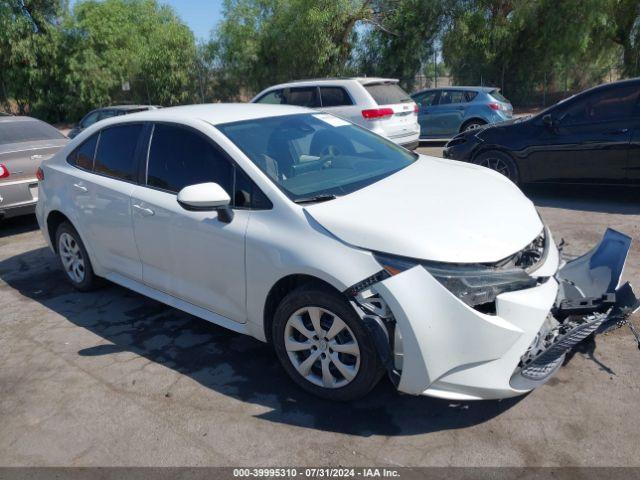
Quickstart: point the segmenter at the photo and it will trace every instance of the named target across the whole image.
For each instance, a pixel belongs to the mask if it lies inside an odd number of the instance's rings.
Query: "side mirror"
[[[554,126],[554,121],[552,116],[550,115],[552,114],[547,114],[542,117],[542,121],[545,126],[550,128]]]
[[[220,221],[228,223],[233,219],[233,213],[229,206],[230,202],[230,198],[226,191],[217,183],[209,182],[184,187],[177,195],[177,201],[185,210],[194,211],[218,211]]]

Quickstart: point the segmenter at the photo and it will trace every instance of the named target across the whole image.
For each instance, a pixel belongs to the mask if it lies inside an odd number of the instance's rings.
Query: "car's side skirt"
[[[161,291],[155,289],[122,275],[115,273],[110,273],[105,276],[110,281],[165,304],[178,309],[215,324],[236,332],[244,334],[251,334],[247,328],[247,324],[237,322],[203,308],[197,306]]]

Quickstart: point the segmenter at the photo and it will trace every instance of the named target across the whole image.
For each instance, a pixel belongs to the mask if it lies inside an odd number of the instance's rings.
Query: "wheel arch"
[[[74,225],[70,218],[59,210],[53,210],[48,213],[46,220],[47,232],[53,249],[56,254],[57,252],[57,247],[55,235],[59,226],[66,221],[77,231],[77,229]]]
[[[499,152],[509,157],[514,163],[516,167],[518,176],[518,184],[526,183],[527,179],[527,173],[525,170],[520,158],[512,151],[502,146],[493,144],[485,145],[484,144],[477,148],[473,153],[469,162],[474,163],[479,156],[488,152],[495,151]]]
[[[465,120],[460,127],[459,132],[460,133],[464,131],[466,126],[470,123],[475,122],[485,125],[489,123],[487,120],[481,117],[472,117],[470,118]]]
[[[313,286],[325,289],[341,294],[340,290],[330,283],[318,277],[307,274],[291,274],[279,279],[270,289],[266,297],[263,310],[263,322],[264,334],[267,342],[271,344],[271,332],[274,314],[281,301],[292,291],[303,286]]]
[[[96,257],[91,244],[87,240],[70,215],[66,214],[59,209],[54,208],[47,213],[45,223],[48,237],[51,243],[51,247],[57,255],[57,248],[55,236],[59,225],[66,221],[73,227],[78,234],[86,250],[94,272],[102,271],[101,265],[96,262]]]

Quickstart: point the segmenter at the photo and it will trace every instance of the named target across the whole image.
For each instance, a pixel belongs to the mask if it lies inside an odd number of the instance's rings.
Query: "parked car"
[[[640,184],[640,107],[638,103],[640,91],[640,78],[598,86],[561,102],[534,116],[514,120],[474,131],[465,132],[453,138],[446,146],[443,153],[446,158],[471,162],[493,169],[503,174],[516,183],[563,183]]]
[[[501,94],[499,89],[492,87],[443,87],[423,90],[410,95],[419,107],[418,119],[421,131],[420,139],[449,139],[463,131],[475,129],[487,124],[498,123],[512,118],[513,110],[511,103]]]
[[[49,158],[68,142],[67,138],[56,129],[46,123],[31,117],[6,115],[0,117],[0,219],[33,213],[38,197],[38,187],[36,172],[42,160]]]
[[[297,81],[270,87],[258,94],[252,101],[253,103],[294,105],[317,109],[334,115],[371,130],[410,150],[418,147],[419,127],[417,120],[417,107],[411,98],[398,84],[398,80],[381,78],[344,78],[342,79],[324,79]]]
[[[461,400],[518,396],[547,381],[562,363],[565,353],[589,333],[621,322],[640,305],[629,285],[619,283],[631,238],[609,229],[598,248],[560,268],[558,249],[531,202],[507,178],[480,167],[417,155],[370,131],[332,115],[292,106],[241,104],[218,104],[169,108],[105,120],[87,129],[42,167],[37,217],[45,239],[58,257],[68,279],[78,290],[90,290],[99,276],[214,323],[271,343],[287,373],[305,390],[326,398],[346,401],[366,394],[386,371],[401,392]]]
[[[129,114],[149,110],[156,109],[161,107],[153,105],[116,105],[95,109],[86,114],[68,134],[68,138],[73,138],[79,134],[83,130],[98,121],[116,116]]]

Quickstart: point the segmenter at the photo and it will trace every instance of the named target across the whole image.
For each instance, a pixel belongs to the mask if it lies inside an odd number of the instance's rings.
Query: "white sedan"
[[[334,116],[298,107],[248,104],[218,104],[168,108],[104,120],[87,129],[41,167],[37,215],[44,237],[58,257],[69,281],[80,291],[92,289],[103,278],[227,328],[271,343],[288,374],[303,388],[326,399],[349,400],[365,395],[386,372],[399,391],[453,399],[489,399],[520,395],[547,381],[561,364],[566,352],[588,334],[622,324],[639,305],[629,285],[619,283],[631,239],[610,229],[594,251],[561,267],[559,252],[531,202],[506,178],[483,167],[416,155],[367,130]]]

